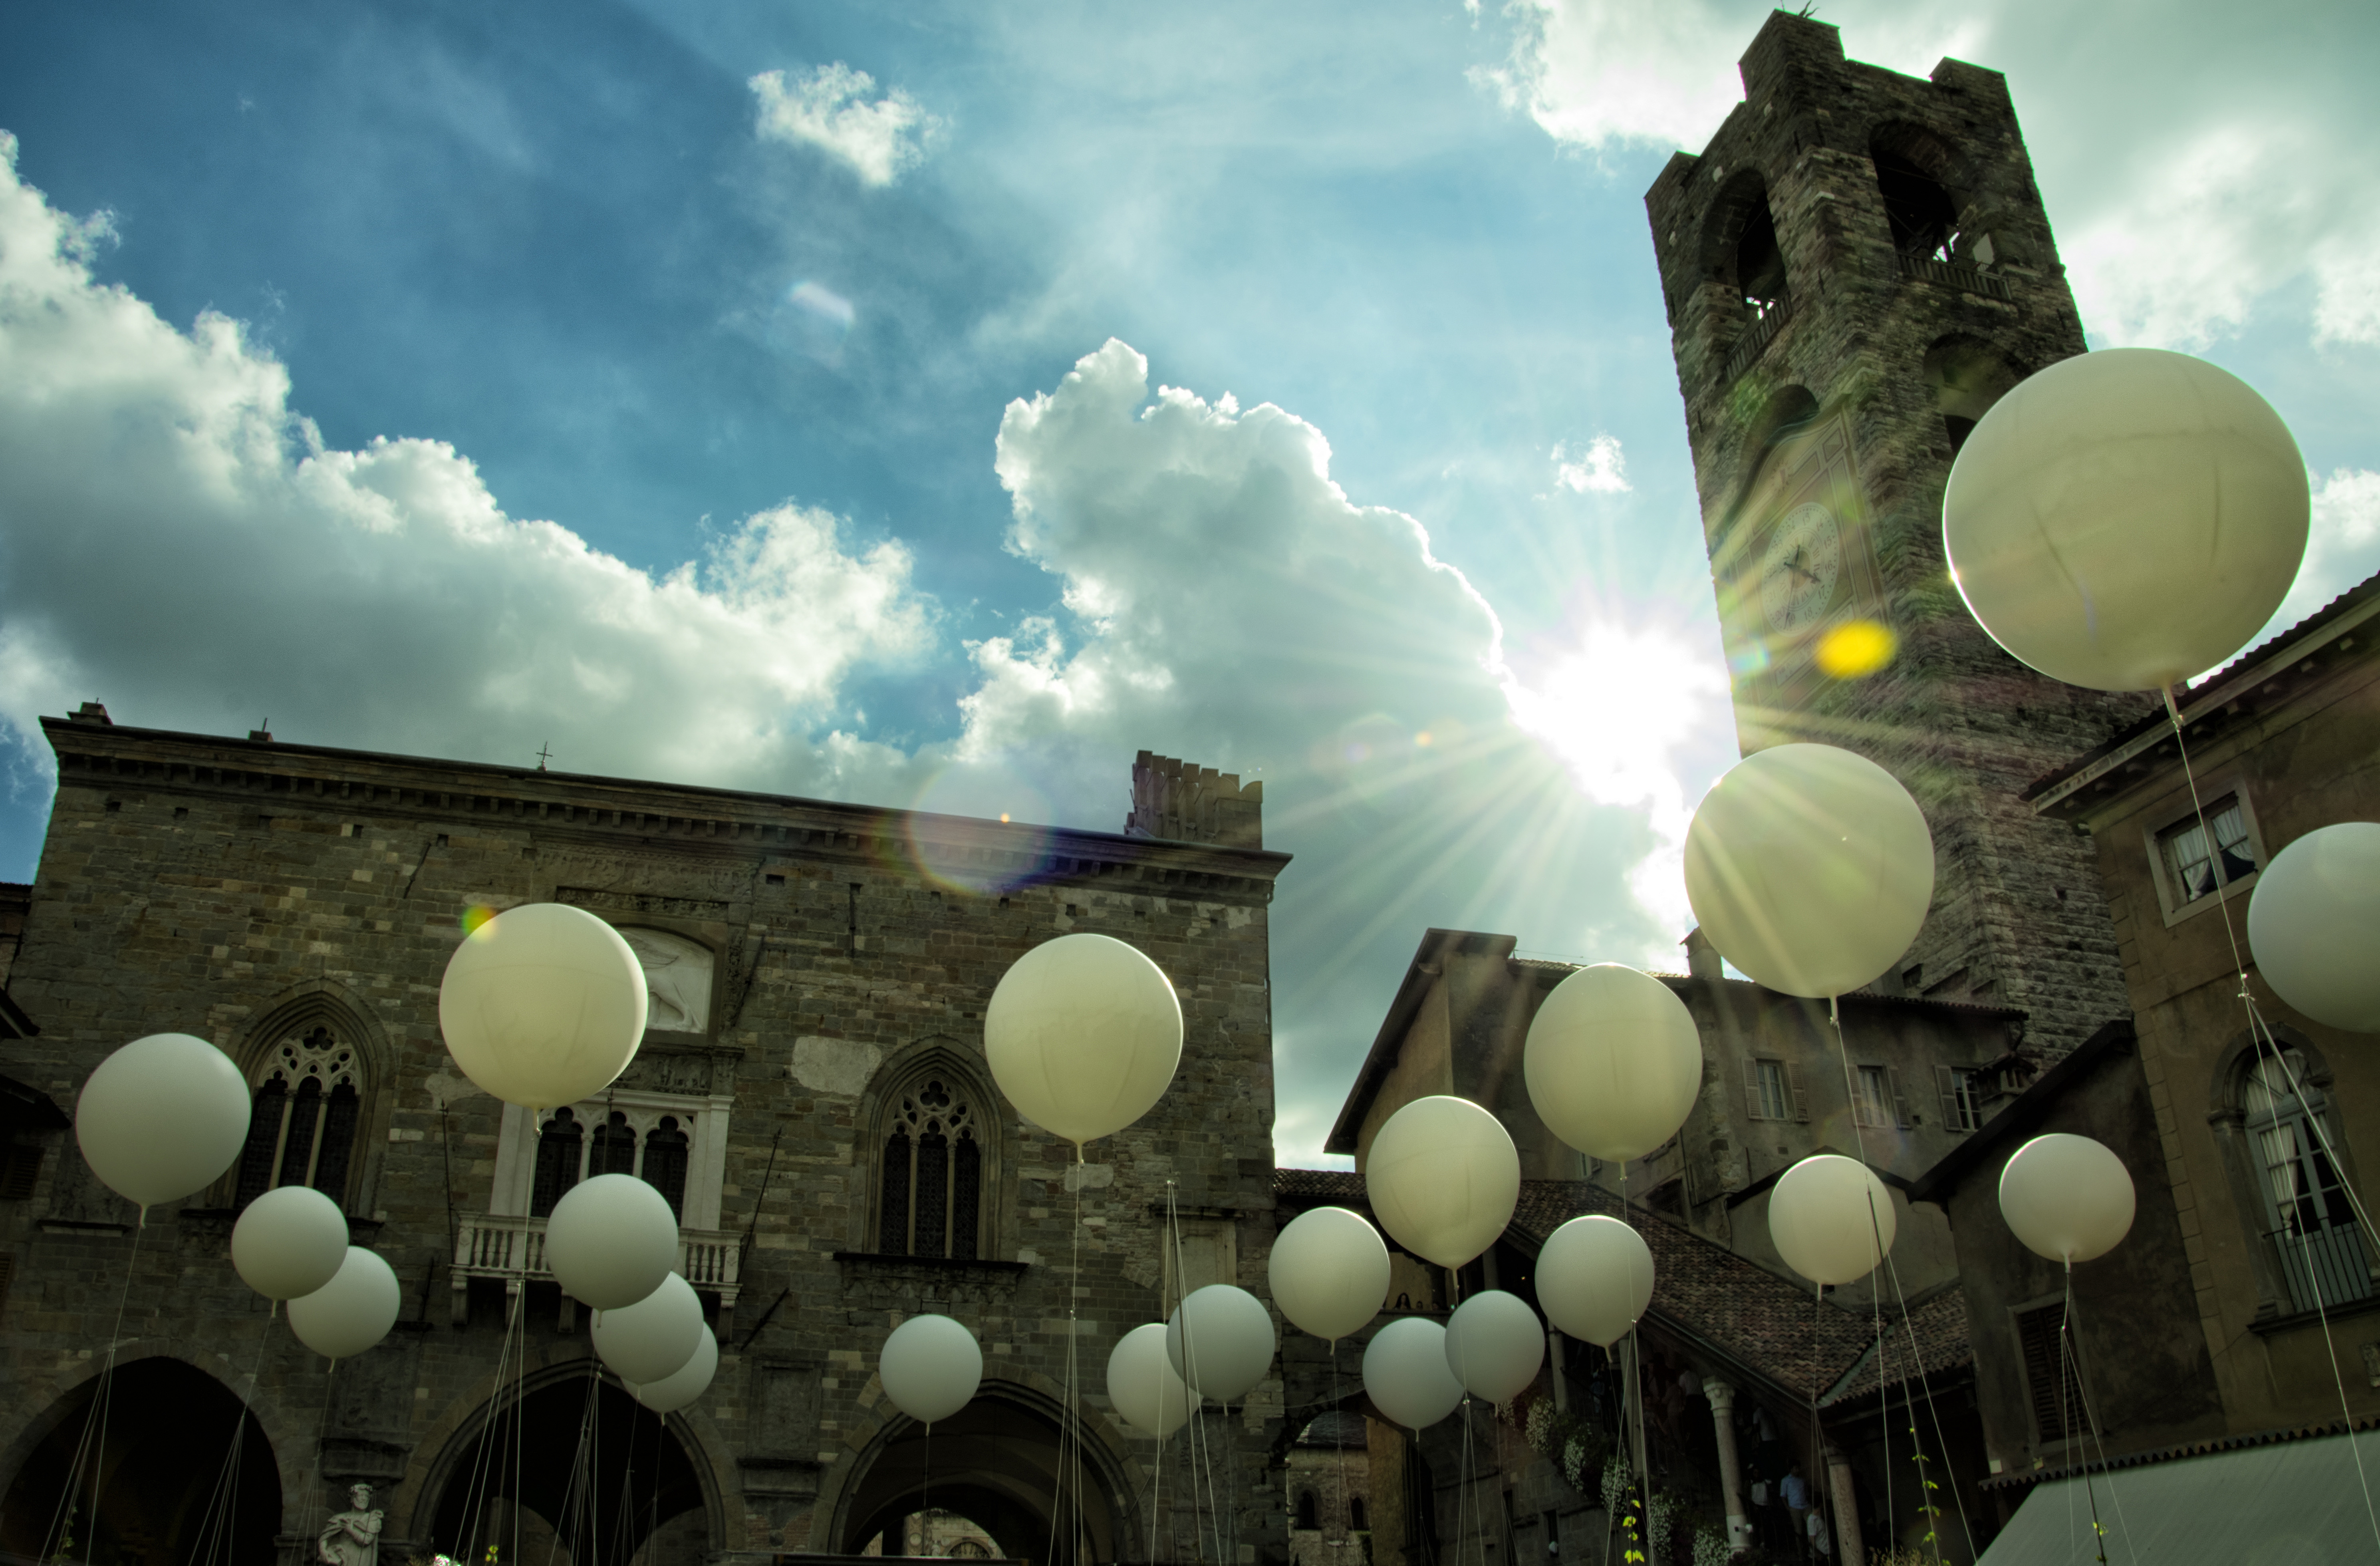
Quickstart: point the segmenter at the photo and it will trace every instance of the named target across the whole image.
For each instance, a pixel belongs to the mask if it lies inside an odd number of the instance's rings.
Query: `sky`
[[[1280,1157],[1311,1164],[1424,929],[1505,932],[1527,953],[1682,967],[1679,845],[1694,800],[1735,757],[1714,609],[1642,194],[1674,149],[1698,149],[1742,94],[1734,67],[1767,8],[1717,0],[1082,5],[602,0],[485,6],[247,0],[168,6],[9,6],[0,19],[0,879],[32,879],[54,783],[37,718],[101,699],[119,722],[520,765],[710,784],[1119,831],[1134,753],[1147,748],[1264,781],[1266,844],[1295,854],[1272,910]],[[2251,381],[2293,426],[2315,493],[2313,541],[2277,626],[2380,568],[2380,216],[2361,152],[2380,140],[2380,9],[2301,1],[2240,15],[2206,0],[1843,2],[1819,6],[1852,57],[1922,75],[1946,54],[2007,72],[2091,343],[2198,352]]]

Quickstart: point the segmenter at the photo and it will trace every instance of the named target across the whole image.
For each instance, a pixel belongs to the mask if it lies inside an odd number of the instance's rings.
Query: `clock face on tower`
[[[1844,566],[1841,529],[1834,514],[1823,504],[1814,501],[1801,504],[1780,518],[1770,532],[1759,570],[1759,602],[1770,632],[1791,636],[1815,623],[1833,602]]]

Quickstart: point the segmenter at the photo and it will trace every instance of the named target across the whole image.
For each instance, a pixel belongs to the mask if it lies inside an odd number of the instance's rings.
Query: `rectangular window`
[[[2016,1320],[2033,1414],[2041,1444],[2047,1446],[2086,1433],[2090,1426],[2085,1414],[2071,1339],[2064,1330],[2064,1305],[2055,1302],[2017,1313]]]
[[[1942,1066],[1937,1068],[1944,1125],[1955,1134],[1979,1130],[1984,1120],[1983,1104],[1986,1087],[1985,1072],[1971,1069]]]
[[[1887,1065],[1860,1065],[1855,1070],[1853,1109],[1855,1124],[1864,1127],[1892,1127],[1904,1123],[1907,1118],[1900,1111],[1897,1074]]]
[[[2159,843],[2179,904],[2188,904],[2251,874],[2257,868],[2241,804],[2235,794],[2207,806],[2204,825],[2194,817],[2161,834]]]
[[[1745,1061],[1745,1090],[1748,1119],[1763,1121],[1806,1121],[1807,1114],[1802,1090],[1792,1067],[1781,1059],[1755,1058]]]

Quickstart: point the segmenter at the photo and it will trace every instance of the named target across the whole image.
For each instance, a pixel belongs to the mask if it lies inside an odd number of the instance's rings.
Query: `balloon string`
[[[592,1488],[590,1446],[596,1415],[600,1379],[597,1360],[589,1356],[589,1379],[569,1479],[560,1511],[565,1527],[570,1524],[574,1509],[583,1509],[591,1504]],[[551,1566],[563,1540],[562,1529],[558,1525],[550,1543],[547,1566]]]
[[[262,1358],[270,1340],[271,1317],[266,1329],[260,1332],[256,1354],[246,1379],[249,1390],[241,1398],[233,1437],[225,1464],[200,1524],[205,1566],[213,1566],[219,1553],[227,1553],[236,1511],[239,1468],[246,1443],[246,1426],[250,1415],[249,1400],[254,1397]],[[200,1559],[194,1550],[194,1560]],[[215,1511],[219,1501],[223,1510]]]
[[[316,1536],[319,1545],[319,1536],[322,1530],[314,1525],[314,1508],[322,1499],[322,1450],[327,1433],[327,1421],[335,1378],[336,1358],[331,1358],[326,1368],[323,1402],[318,1419],[314,1463],[309,1489],[301,1504],[301,1536]]]
[[[2095,1420],[2091,1417],[2081,1382],[2080,1357],[2073,1339],[2071,1267],[2070,1260],[2065,1269],[2064,1293],[2060,1323],[2060,1365],[2059,1391],[2061,1429],[2071,1428],[2071,1418],[2066,1408],[2070,1372],[2076,1400],[2082,1404],[2086,1425],[2095,1435]],[[2099,1521],[2087,1456],[2083,1467],[2083,1487],[2090,1512],[2096,1560],[2106,1566],[2105,1529]]]
[[[1884,1490],[1888,1512],[1888,1538],[1899,1538],[1890,1477],[1889,1397],[1886,1378],[1885,1345],[1887,1341],[1881,1313],[1881,1292],[1875,1276],[1888,1251],[1881,1234],[1880,1218],[1876,1209],[1874,1184],[1868,1184],[1864,1191],[1871,1221],[1871,1236],[1876,1262],[1869,1270],[1867,1281],[1872,1302],[1872,1341],[1876,1351],[1884,1472],[1888,1476]],[[1872,1168],[1864,1142],[1859,1100],[1854,1085],[1846,1036],[1841,1026],[1839,995],[1828,997],[1829,1020],[1837,1038],[1855,1142],[1864,1173]],[[1934,1545],[1939,1563],[1938,1541]],[[1912,1363],[1912,1376],[1920,1369]]]
[[[2065,1320],[2070,1324],[2071,1342],[2062,1344],[2061,1354],[2071,1354],[2074,1366],[2074,1386],[2077,1402],[2081,1404],[2092,1445],[2097,1449],[2102,1479],[2107,1483],[2131,1560],[2137,1566],[2138,1558],[2121,1506],[2120,1494],[2115,1483],[2095,1412],[2089,1396],[2081,1364],[2079,1319],[2076,1315],[2071,1284],[2071,1261],[2065,1262]],[[2089,1451],[2087,1448],[2083,1465],[2086,1488],[2089,1482]]]
[[[82,1433],[43,1546],[42,1559],[51,1559],[63,1543],[62,1528],[79,1486],[87,1453],[91,1465],[91,1528],[95,1532],[100,1497],[105,1475],[104,1451],[113,1379],[125,1310],[141,1239],[145,1236],[145,1204],[128,1250],[125,1277],[103,1367],[95,1384],[91,1409],[87,1412]],[[94,1424],[98,1440],[97,1451],[91,1451]]]

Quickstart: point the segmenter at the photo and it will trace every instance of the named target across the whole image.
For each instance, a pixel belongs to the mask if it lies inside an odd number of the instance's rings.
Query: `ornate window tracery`
[[[301,1034],[293,1031],[269,1050],[255,1078],[250,1127],[238,1167],[232,1205],[242,1209],[264,1192],[282,1185],[309,1184],[346,1208],[364,1085],[357,1050],[326,1025],[318,1023]]]
[[[955,1072],[923,1073],[892,1097],[882,1145],[877,1244],[881,1254],[972,1259],[982,1256],[983,1118],[976,1109],[974,1093]]]

